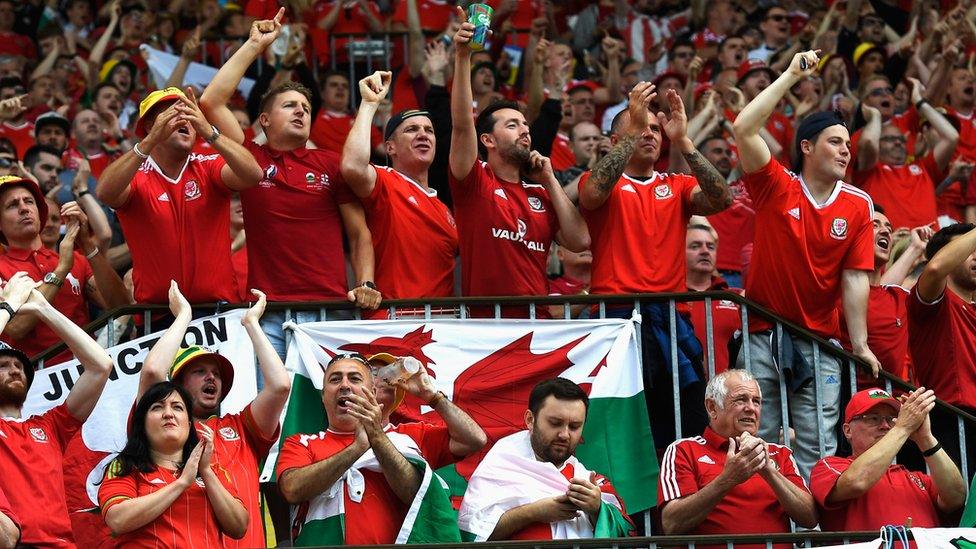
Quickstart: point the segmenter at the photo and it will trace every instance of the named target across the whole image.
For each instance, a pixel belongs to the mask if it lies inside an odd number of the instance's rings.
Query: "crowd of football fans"
[[[748,327],[736,300],[680,302],[673,317],[666,302],[640,304],[644,381],[655,445],[663,450],[657,519],[664,533],[722,534],[790,531],[790,525],[865,531],[912,516],[916,526],[952,525],[966,499],[959,461],[976,462],[976,425],[961,429],[936,398],[976,415],[976,6],[964,0],[711,0],[491,1],[491,30],[468,22],[468,3],[442,0],[168,0],[0,0],[0,340],[0,460],[0,545],[142,543],[155,539],[180,547],[189,539],[244,547],[265,544],[257,468],[277,438],[278,420],[289,393],[283,312],[263,310],[265,302],[348,301],[370,319],[388,318],[383,301],[458,296],[608,295],[719,290],[740,295],[860,358],[856,392],[843,407],[844,362],[808,339],[752,314]],[[541,383],[527,404],[527,431],[495,442],[423,376],[391,386],[372,374],[395,357],[340,355],[325,365],[323,402],[331,430],[287,440],[279,456],[276,496],[297,507],[292,534],[299,543],[392,543],[425,484],[415,456],[439,467],[493,444],[460,506],[461,529],[476,540],[625,535],[635,530],[610,482],[572,457],[588,407],[585,391],[564,379]],[[100,515],[67,509],[60,462],[98,399],[110,369],[103,348],[143,334],[142,317],[125,317],[96,341],[80,330],[97,311],[133,304],[170,304],[169,327],[144,364],[127,443],[99,488]],[[256,301],[244,319],[260,364],[260,393],[242,413],[217,417],[235,367],[204,348],[179,348],[194,303]],[[86,370],[64,404],[41,416],[18,420],[34,371],[30,358],[63,341],[70,349],[46,362],[77,356]],[[437,410],[444,426],[390,422],[405,391]],[[533,308],[538,319],[592,317],[595,306]],[[332,504],[346,510],[340,539],[320,521]],[[882,389],[880,371],[921,388],[893,396]],[[633,303],[603,308],[607,317],[631,318]],[[529,307],[503,303],[503,317],[528,318]],[[495,317],[495,307],[474,306],[467,317]],[[502,490],[535,499],[508,501]]]

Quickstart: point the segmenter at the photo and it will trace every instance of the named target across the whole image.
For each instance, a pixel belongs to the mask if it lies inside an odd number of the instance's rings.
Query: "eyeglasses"
[[[884,87],[880,88],[876,88],[872,90],[867,94],[870,96],[877,96],[892,95],[894,92],[893,88],[889,87]]]
[[[858,420],[863,421],[866,425],[874,427],[880,425],[882,421],[886,422],[890,426],[894,426],[897,420],[897,416],[884,416],[876,414],[864,414],[853,417],[852,421]]]
[[[787,15],[781,14],[777,14],[773,15],[768,15],[766,19],[771,20],[777,22],[782,22],[787,21],[788,17]]]
[[[889,135],[880,137],[880,141],[887,142],[904,144],[908,142],[905,136],[899,135]]]
[[[336,355],[327,363],[326,369],[338,361],[348,359],[355,360],[359,362],[368,367],[369,367],[368,361],[362,354],[358,353],[345,353]]]

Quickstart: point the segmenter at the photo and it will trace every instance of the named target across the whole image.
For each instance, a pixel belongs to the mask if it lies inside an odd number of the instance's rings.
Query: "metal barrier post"
[[[818,427],[818,450],[820,456],[824,456],[825,450],[825,443],[824,439],[826,426],[824,421],[823,408],[823,381],[821,377],[820,352],[818,342],[813,342],[812,347],[813,351],[815,386],[816,391],[815,398]]]
[[[782,371],[783,358],[783,349],[782,340],[784,336],[782,324],[777,321],[775,329],[775,335],[777,343],[777,350],[776,350],[778,377],[780,397],[780,406],[782,435],[785,447],[792,449],[792,446],[789,434],[790,424],[788,394],[785,382],[785,376]]]
[[[532,301],[529,305],[529,320],[536,320],[536,305],[534,301]]]
[[[741,351],[743,355],[743,361],[746,371],[752,373],[750,350],[750,334],[748,320],[748,305],[742,304],[740,311],[741,313],[742,347]]]
[[[678,355],[676,329],[676,309],[675,300],[669,298],[669,325],[670,351],[674,410],[675,430],[676,440],[682,438],[681,425],[681,415],[680,388],[678,366]]]
[[[853,396],[857,391],[857,367],[855,363],[849,360],[845,360],[845,364],[849,370],[849,381],[851,393]]]
[[[713,300],[706,296],[704,303],[705,313],[706,336],[707,367],[709,379],[715,376],[714,341],[713,317],[711,305]]]
[[[960,459],[960,468],[964,479],[969,479],[968,470],[968,462],[965,427],[964,420],[960,417],[957,416],[957,420],[959,435]]]

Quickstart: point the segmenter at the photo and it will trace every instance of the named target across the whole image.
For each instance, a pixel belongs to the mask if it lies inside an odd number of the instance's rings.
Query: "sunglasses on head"
[[[348,359],[355,360],[359,362],[368,367],[369,367],[368,361],[362,354],[358,353],[344,353],[335,355],[328,363],[326,366],[326,369],[335,363],[340,360]]]

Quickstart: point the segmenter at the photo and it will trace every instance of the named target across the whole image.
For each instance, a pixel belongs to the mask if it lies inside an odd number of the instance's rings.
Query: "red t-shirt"
[[[892,124],[899,129],[906,138],[906,150],[910,152],[915,151],[916,142],[917,136],[920,130],[920,120],[919,115],[914,105],[910,105],[904,112],[894,115],[888,120],[883,122],[883,125]],[[851,160],[848,166],[846,180],[851,181],[854,177],[854,171],[857,165],[856,161],[859,148],[859,141],[864,128],[856,130],[851,136]],[[882,204],[887,210],[887,204]]]
[[[52,301],[53,306],[77,325],[84,326],[89,322],[88,304],[85,291],[88,280],[94,276],[89,262],[81,253],[75,251],[73,265],[66,277],[63,284]],[[41,281],[46,274],[54,271],[59,261],[59,254],[45,247],[34,250],[30,250],[7,247],[0,255],[0,278],[7,280],[19,271],[24,271],[35,281]],[[29,355],[33,356],[62,341],[45,323],[38,323],[23,339],[15,340],[5,333],[0,338]],[[64,352],[49,360],[48,364],[56,364],[70,357],[70,352]]]
[[[245,536],[238,540],[221,535],[222,547],[229,548],[261,547],[267,543],[263,526],[263,516],[260,498],[260,466],[270,449],[278,439],[278,430],[270,437],[264,435],[254,421],[249,403],[241,412],[207,419],[204,423],[215,432],[214,461],[224,469],[235,489],[233,493],[241,500],[248,512],[249,524]]]
[[[915,285],[908,299],[907,309],[911,328],[909,332],[909,347],[918,383],[934,391],[936,396],[952,404],[976,410],[976,328],[976,309],[947,288],[942,296],[933,303],[924,303],[919,296]]]
[[[232,252],[231,258],[232,266],[234,270],[238,285],[238,291],[241,301],[249,301],[251,296],[250,290],[247,286],[248,279],[247,258],[247,247],[245,243],[245,246],[235,252]]]
[[[719,213],[708,216],[708,220],[719,236],[718,240],[720,244],[717,250],[716,268],[720,270],[727,270],[740,272],[744,270],[742,255],[743,248],[753,243],[755,232],[755,211],[747,190],[740,179],[729,185],[733,198],[733,202],[731,206]]]
[[[357,503],[350,499],[348,489],[343,490],[345,545],[363,545],[390,544],[395,542],[407,510],[407,505],[400,501],[387,482],[383,473],[366,469],[360,469],[365,482],[361,501]],[[324,460],[340,452],[353,442],[356,435],[352,433],[339,433],[329,430],[313,435],[296,434],[287,438],[281,448],[277,464],[277,477],[280,481],[282,475],[290,469],[304,467]],[[309,501],[299,504],[293,523],[299,531],[309,510]],[[295,531],[296,539],[301,535]]]
[[[69,158],[69,162],[79,158],[84,158],[88,161],[92,176],[97,180],[108,166],[118,156],[111,156],[104,152],[100,152],[96,154],[87,156],[76,149],[68,149],[64,154]]]
[[[310,133],[310,139],[317,147],[341,155],[347,137],[355,120],[355,114],[331,112],[323,107],[318,114],[312,126]],[[376,126],[370,125],[370,141],[373,148],[382,142],[382,135]]]
[[[907,306],[909,291],[897,285],[871,286],[869,293],[867,315],[868,346],[879,360],[883,369],[905,380],[909,380],[909,338]],[[878,380],[871,378],[867,372],[858,367],[857,378],[859,387],[873,387],[878,385]],[[851,346],[845,319],[839,311],[841,326],[841,341],[845,349],[850,350]]]
[[[817,504],[821,526],[824,531],[859,531],[876,530],[886,525],[905,523],[906,517],[912,517],[912,527],[935,528],[942,526],[937,510],[938,489],[931,477],[923,473],[910,471],[901,465],[891,465],[877,482],[860,497],[828,506],[825,501],[843,472],[849,468],[854,457],[825,457],[817,462],[811,472],[810,490]]]
[[[5,121],[0,124],[0,137],[3,137],[11,141],[15,147],[17,152],[17,158],[22,160],[26,154],[27,150],[36,144],[34,136],[34,126],[31,122],[25,121],[21,126],[12,126],[9,122]]]
[[[376,284],[386,299],[437,297],[448,297],[454,295],[454,272],[458,241],[457,229],[454,218],[446,206],[438,199],[436,190],[425,188],[405,175],[391,168],[375,166],[376,180],[372,194],[362,199],[373,241],[376,266]]]
[[[756,233],[754,249],[746,285],[746,295],[764,307],[824,337],[834,338],[839,332],[836,304],[841,295],[841,276],[844,269],[871,271],[874,267],[873,248],[872,204],[869,195],[854,187],[839,181],[825,203],[817,206],[801,179],[772,158],[769,163],[758,171],[744,175],[743,180],[756,209],[756,226],[762,229]],[[754,332],[768,329],[773,325],[754,316],[749,330]]]
[[[4,31],[0,31],[0,55],[22,56],[32,60],[37,58],[37,51],[31,38],[25,35],[13,32]]]
[[[276,151],[250,141],[244,144],[263,169],[265,176],[258,185],[241,192],[246,234],[250,235],[247,246],[249,275],[248,288],[256,288],[266,293],[270,301],[297,301],[345,299],[347,282],[342,243],[342,223],[338,205],[356,201],[340,175],[338,155],[327,151],[301,148],[290,151]]]
[[[454,4],[445,0],[417,0],[417,7],[420,19],[422,29],[426,31],[437,32],[443,32],[447,27],[450,17],[454,10]],[[407,26],[407,0],[395,0],[395,10],[389,22],[397,22]]]
[[[549,295],[567,295],[571,296],[581,294],[586,288],[586,284],[568,276],[564,275],[557,278],[549,280]]]
[[[119,546],[149,549],[160,549],[164,547],[184,547],[221,548],[226,538],[222,534],[202,480],[198,477],[192,485],[180,494],[174,502],[156,518],[144,526],[116,537]],[[112,462],[109,467],[97,493],[103,519],[113,506],[123,501],[149,495],[177,481],[179,477],[178,472],[159,467],[149,473],[134,471],[125,476],[115,476],[112,471],[118,462]],[[234,498],[240,499],[225,470],[215,464],[211,466],[220,482]],[[254,526],[249,523],[248,530]]]
[[[545,273],[550,246],[558,230],[558,222],[548,192],[543,186],[524,182],[507,182],[495,176],[488,164],[479,160],[475,162],[466,178],[460,182],[450,173],[449,180],[457,222],[462,269],[462,296],[512,296],[548,294],[548,283]]]
[[[770,116],[765,126],[766,129],[782,148],[782,151],[777,160],[783,163],[789,163],[791,158],[791,152],[794,146],[794,137],[795,133],[792,122],[789,117],[778,111],[774,111]]]
[[[699,525],[687,533],[693,535],[722,534],[757,534],[790,532],[790,520],[769,484],[757,473],[730,490]],[[671,501],[694,494],[713,481],[723,472],[728,450],[728,439],[721,436],[707,426],[702,436],[682,439],[669,445],[664,455],[658,487],[658,502],[661,510]],[[769,457],[775,461],[781,474],[796,486],[806,491],[807,487],[798,470],[789,448],[773,443],[768,444]],[[778,544],[773,547],[789,548],[793,544]]]
[[[237,300],[237,285],[230,259],[231,248],[229,229],[230,192],[222,182],[220,171],[226,162],[218,155],[201,156],[190,154],[184,167],[175,179],[165,176],[152,158],[145,160],[130,184],[128,200],[116,212],[127,240],[133,262],[133,278],[135,298],[138,303],[167,303],[170,279],[177,281],[190,303]]]
[[[280,7],[278,0],[247,0],[244,14],[259,20],[273,19]]]
[[[741,312],[739,304],[733,301],[713,298],[711,304],[712,333],[714,352],[714,366],[716,375],[725,371],[730,367],[729,361],[728,344],[736,332],[741,330]],[[690,302],[691,320],[696,336],[701,343],[703,351],[703,362],[707,374],[708,357],[707,338],[706,305],[704,300]],[[741,289],[729,287],[723,279],[716,277],[709,291],[729,291],[740,293]]]
[[[935,187],[946,175],[938,167],[931,153],[917,162],[900,166],[878,163],[867,171],[855,173],[854,184],[869,194],[874,202],[882,206],[893,227],[898,228],[914,228],[935,222],[937,217]]]
[[[552,145],[550,156],[551,164],[554,171],[562,171],[567,169],[576,165],[576,159],[568,136],[561,133],[557,133]]]
[[[580,210],[589,228],[593,256],[591,293],[600,294],[685,291],[686,264],[684,259],[685,237],[684,230],[691,216],[691,195],[698,182],[693,176],[655,172],[653,176],[644,181],[622,174],[605,203],[595,210],[589,210],[581,206]],[[592,172],[585,172],[578,181],[581,192]]]
[[[19,531],[21,528],[19,521],[2,489],[0,489],[0,514],[2,514],[12,521]]]
[[[65,404],[61,404],[40,415],[33,416],[23,421],[0,418],[0,468],[0,491],[6,494],[13,509],[17,511],[22,531],[21,543],[25,545],[37,545],[48,547],[74,548],[73,537],[66,503],[63,480],[62,461],[64,449],[71,437],[80,430],[82,423],[69,413]]]

